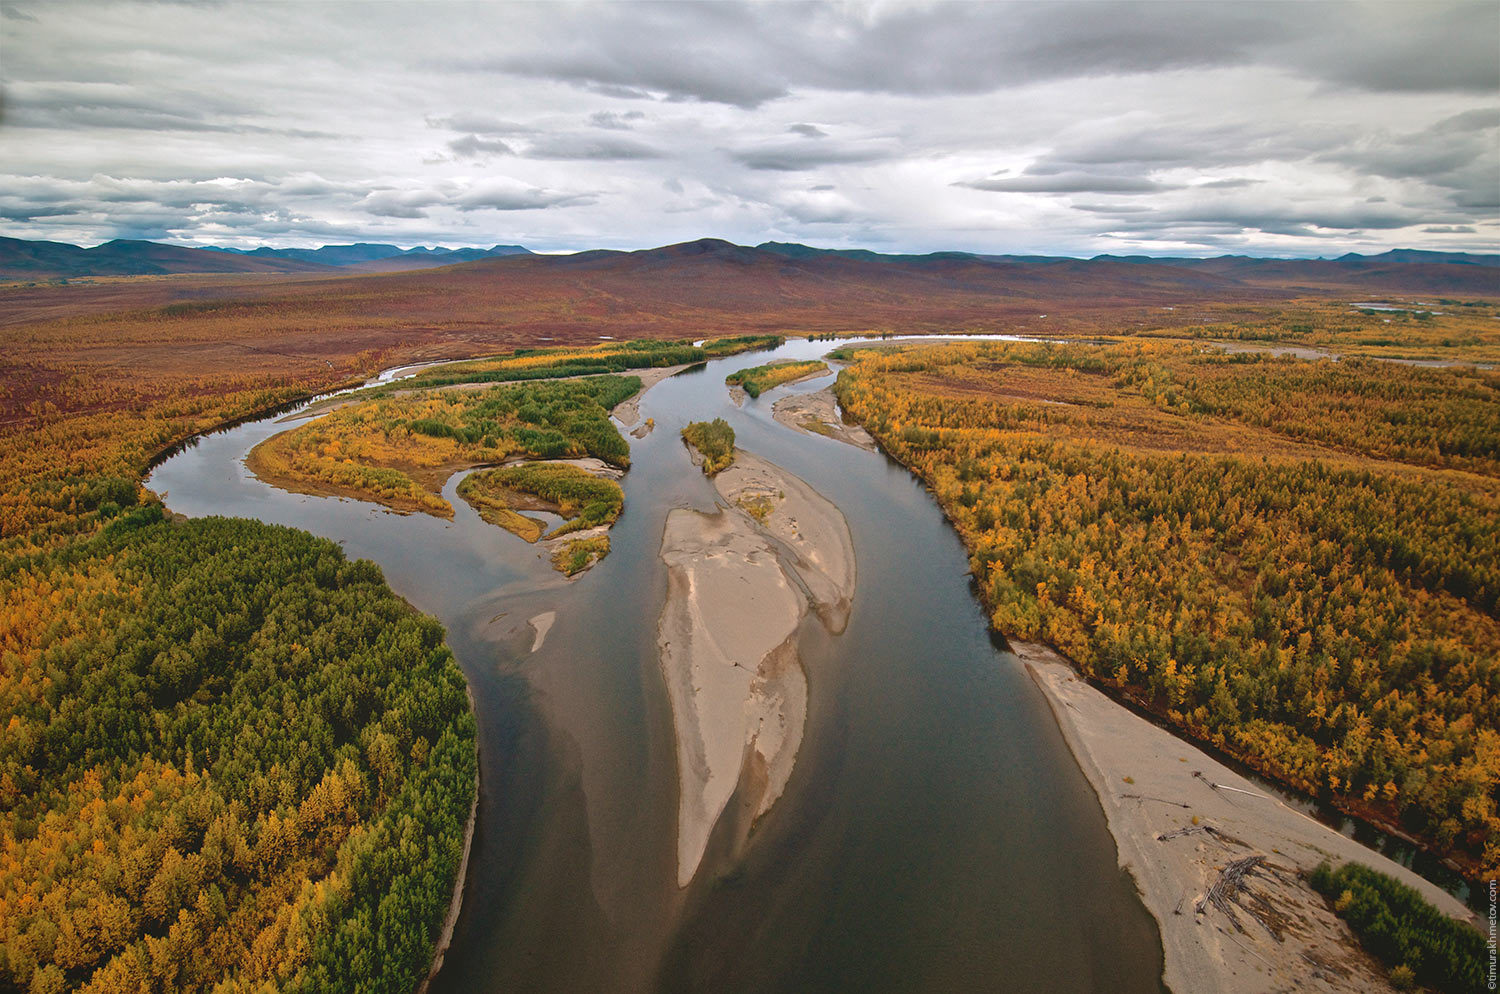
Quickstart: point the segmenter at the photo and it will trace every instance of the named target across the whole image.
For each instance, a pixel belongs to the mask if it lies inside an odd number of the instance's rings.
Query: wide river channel
[[[816,358],[831,346],[797,339],[775,350],[717,360],[666,379],[643,395],[640,415],[656,419],[655,433],[632,441],[624,513],[612,531],[613,554],[573,583],[561,579],[531,545],[483,521],[446,486],[455,519],[393,514],[365,502],[288,494],[259,482],[242,463],[255,443],[297,425],[275,416],[207,436],[159,465],[147,482],[176,513],[246,517],[307,529],[379,564],[396,592],[442,621],[477,703],[482,794],[461,917],[434,992],[963,992],[1159,992],[1162,954],[1157,929],[1121,869],[1097,799],[1068,750],[1045,701],[1015,657],[997,647],[968,583],[966,553],[936,504],[912,476],[884,456],[783,427],[769,416],[775,398],[828,385],[831,376],[771,392],[737,409],[723,384],[726,373],[777,358]],[[686,890],[675,883],[677,784],[671,717],[656,651],[656,627],[667,590],[659,551],[666,514],[672,507],[715,508],[717,493],[690,461],[678,431],[687,421],[716,418],[731,422],[739,445],[795,473],[840,506],[849,523],[857,559],[857,587],[849,628],[837,638],[807,624],[801,650],[811,689],[805,737],[787,790],[736,856],[714,847]],[[555,610],[556,623],[535,653],[529,617]]]

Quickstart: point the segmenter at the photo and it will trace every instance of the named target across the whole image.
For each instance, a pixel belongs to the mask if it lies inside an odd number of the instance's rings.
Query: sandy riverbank
[[[434,948],[433,958],[426,976],[417,989],[417,994],[426,994],[433,980],[441,970],[461,912],[477,818],[480,796],[480,771],[476,768],[473,786],[474,795],[465,828],[461,860],[456,876],[448,910]],[[471,714],[478,714],[472,689],[466,685],[466,693]]]
[[[631,370],[619,375],[632,375],[640,378],[642,385],[639,391],[613,408],[611,414],[624,427],[629,428],[636,425],[640,418],[639,403],[645,393],[652,387],[663,380],[687,368],[690,363],[668,367]]]
[[[796,394],[778,399],[772,407],[773,418],[786,427],[809,434],[817,434],[873,452],[877,449],[875,441],[862,426],[845,424],[838,410],[836,401],[829,387],[808,393]]]
[[[807,683],[796,649],[797,628],[810,608],[835,632],[847,622],[855,574],[849,530],[837,508],[798,478],[765,461],[737,451],[738,476],[715,481],[732,506],[713,514],[678,508],[668,513],[660,554],[668,569],[668,593],[658,626],[658,647],[673,717],[679,778],[678,884],[685,887],[695,876],[714,828],[738,787],[742,806],[758,819],[780,797],[794,766],[807,713]],[[758,519],[735,504],[732,495],[769,490],[775,505]]]
[[[1132,874],[1163,935],[1166,983],[1179,994],[1259,994],[1266,991],[1368,992],[1392,990],[1385,970],[1362,950],[1349,929],[1298,875],[1323,862],[1358,861],[1402,880],[1447,914],[1467,918],[1467,909],[1449,894],[1403,867],[1279,801],[1200,750],[1124,708],[1085,682],[1068,661],[1043,644],[1010,642],[1047,699],[1067,741],[1099,797],[1118,848],[1119,864]],[[1264,857],[1232,905],[1238,924],[1216,906],[1200,904],[1226,864],[1255,855]]]

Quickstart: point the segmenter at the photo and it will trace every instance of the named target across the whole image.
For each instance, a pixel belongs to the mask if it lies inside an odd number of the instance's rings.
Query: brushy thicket
[[[1489,953],[1483,936],[1467,924],[1450,918],[1431,905],[1415,890],[1389,876],[1361,864],[1347,863],[1334,870],[1324,861],[1308,878],[1314,888],[1334,901],[1336,912],[1348,921],[1367,948],[1392,970],[1393,977],[1408,976],[1419,984],[1447,994],[1468,994],[1484,989]]]
[[[336,410],[300,428],[273,436],[253,449],[248,463],[260,477],[282,488],[337,493],[374,501],[394,508],[450,516],[453,510],[436,491],[454,466],[495,463],[517,455],[541,460],[592,456],[619,467],[629,466],[629,447],[610,418],[610,409],[641,390],[638,376],[607,376],[496,385],[482,390],[426,390],[402,396],[383,395]]]
[[[704,459],[702,468],[705,475],[713,476],[729,466],[733,460],[735,435],[731,426],[720,417],[710,422],[692,422],[682,429],[681,435]]]
[[[777,363],[752,367],[729,374],[725,381],[727,385],[742,387],[751,398],[757,398],[765,391],[785,383],[828,371],[826,364],[818,360],[813,361]]]
[[[617,519],[623,507],[624,495],[621,486],[612,480],[604,479],[575,466],[555,463],[535,463],[478,471],[465,478],[458,488],[459,495],[471,501],[487,493],[493,498],[495,489],[531,494],[557,506],[561,515],[568,520],[550,533],[547,537],[556,537],[575,531],[611,524]]]

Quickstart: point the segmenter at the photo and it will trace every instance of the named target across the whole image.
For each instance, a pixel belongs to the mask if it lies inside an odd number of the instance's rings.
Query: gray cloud
[[[355,239],[461,244],[525,243],[534,248],[629,247],[712,234],[743,241],[814,239],[824,244],[1084,254],[1102,250],[1300,254],[1408,245],[1484,251],[1500,240],[1500,8],[1491,3],[1005,3],[815,3],[451,4],[439,19],[420,3],[285,5],[270,19],[257,5],[55,0],[45,4],[6,4],[0,133],[0,233],[89,243],[118,235],[245,246]]]
[[[806,141],[791,143],[782,141],[765,143],[754,147],[730,150],[729,155],[733,160],[752,170],[794,172],[811,170],[822,166],[878,162],[892,158],[895,153],[890,147],[865,145],[840,145],[824,142],[811,143]]]
[[[591,202],[592,198],[586,195],[568,194],[540,189],[519,187],[511,183],[497,182],[485,182],[477,185],[452,199],[451,203],[461,211],[472,211],[486,209],[505,211],[535,210],[550,207],[576,205]]]
[[[643,112],[634,110],[622,113],[611,111],[599,111],[592,113],[589,117],[589,123],[595,127],[612,130],[632,130],[633,122],[643,120],[646,116]]]
[[[569,7],[556,16],[547,46],[472,62],[475,69],[666,97],[752,108],[805,88],[914,95],[980,93],[1045,80],[1153,73],[1262,64],[1334,85],[1380,92],[1494,92],[1500,85],[1494,39],[1500,32],[1500,9],[1479,2],[1442,7],[1315,2],[1290,5],[1145,2],[958,4],[887,8],[736,4],[593,6]]]
[[[1176,188],[1142,176],[1109,175],[1074,172],[1050,172],[1042,175],[1031,174],[1012,176],[999,176],[976,180],[958,182],[953,185],[989,192],[1061,194],[1086,193],[1137,194],[1154,193]]]
[[[462,157],[474,157],[482,155],[512,155],[516,152],[507,142],[497,139],[483,139],[473,134],[462,137],[449,142],[447,147],[456,155]]]
[[[656,159],[664,157],[661,151],[643,142],[621,137],[558,134],[537,138],[520,154],[535,159],[599,161]]]
[[[487,115],[462,113],[444,117],[429,117],[425,120],[429,127],[446,129],[458,132],[467,132],[478,135],[493,136],[511,136],[533,134],[537,133],[538,129],[527,124],[495,118]]]

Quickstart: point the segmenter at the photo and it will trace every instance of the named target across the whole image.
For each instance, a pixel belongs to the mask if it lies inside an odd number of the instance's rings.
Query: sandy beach
[[[652,387],[663,380],[687,368],[688,363],[669,367],[631,370],[619,375],[632,375],[640,378],[642,385],[637,393],[614,407],[610,413],[624,427],[629,428],[636,425],[640,418],[639,403],[644,394]]]
[[[862,426],[845,424],[839,412],[830,387],[808,393],[796,394],[778,399],[773,406],[773,417],[780,424],[803,433],[820,435],[873,452],[877,449],[875,441]]]
[[[837,508],[795,476],[739,450],[734,465],[714,481],[732,506],[711,514],[680,508],[668,512],[660,554],[668,569],[668,594],[658,625],[658,648],[673,716],[680,790],[678,829],[678,885],[685,887],[697,872],[712,832],[737,788],[752,821],[769,810],[782,793],[794,767],[807,713],[807,682],[795,647],[798,627],[810,608],[834,632],[846,625],[855,573],[849,530]],[[754,516],[735,497],[774,501],[774,506]]]
[[[1254,994],[1271,991],[1363,992],[1392,990],[1385,969],[1361,949],[1352,931],[1299,876],[1322,862],[1357,861],[1402,880],[1447,914],[1467,919],[1468,911],[1458,900],[1416,874],[1279,801],[1194,746],[1145,720],[1086,683],[1067,660],[1042,644],[1010,642],[1047,699],[1069,745],[1095,789],[1117,843],[1119,864],[1132,874],[1163,935],[1166,983],[1177,994]],[[1263,857],[1230,905],[1233,918],[1204,898],[1229,863],[1256,856]]]

